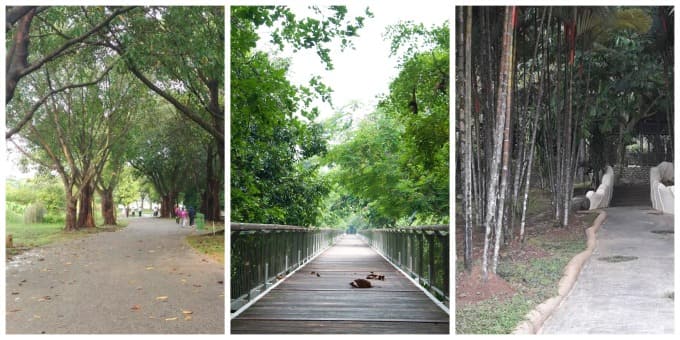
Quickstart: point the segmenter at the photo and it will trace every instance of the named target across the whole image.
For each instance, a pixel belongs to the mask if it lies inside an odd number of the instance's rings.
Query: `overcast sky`
[[[390,42],[382,39],[387,27],[403,21],[412,21],[416,23],[422,23],[428,28],[434,25],[440,25],[453,17],[454,8],[450,2],[434,1],[417,1],[396,3],[383,1],[377,2],[353,2],[348,7],[348,17],[362,16],[367,5],[375,16],[364,21],[365,26],[359,30],[359,37],[353,38],[355,49],[348,49],[341,53],[339,46],[331,47],[331,53],[334,69],[327,72],[314,50],[306,50],[295,53],[286,50],[278,56],[291,58],[292,63],[289,72],[289,78],[294,84],[305,85],[313,75],[320,75],[325,83],[333,89],[332,100],[336,110],[356,101],[363,105],[351,115],[356,119],[370,112],[378,102],[377,96],[388,93],[389,83],[398,75],[397,56],[389,57]],[[335,111],[325,104],[321,108],[320,120],[332,115]],[[299,17],[308,12],[305,6],[291,6]]]

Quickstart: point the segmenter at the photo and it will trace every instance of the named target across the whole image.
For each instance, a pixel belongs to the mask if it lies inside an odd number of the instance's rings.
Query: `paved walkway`
[[[548,320],[544,324],[539,333],[549,334],[672,334],[674,330],[673,298],[668,296],[674,292],[674,234],[673,215],[659,215],[648,208],[638,207],[607,208],[608,217],[597,235],[598,242],[594,252],[583,268],[571,292]],[[619,262],[605,261],[606,258],[617,260],[630,260]]]
[[[130,218],[129,227],[116,232],[102,232],[83,239],[52,245],[27,252],[6,264],[6,330],[8,334],[25,333],[67,333],[71,334],[122,333],[142,334],[149,333],[224,333],[224,265],[199,254],[185,243],[184,236],[197,233],[190,228],[180,229],[174,220],[149,218]]]
[[[286,333],[303,334],[384,334],[449,333],[449,316],[402,274],[355,235],[346,235],[334,246],[327,250],[284,281],[236,318],[231,320],[231,333],[282,334]],[[372,271],[386,276],[384,281],[373,280],[373,288],[363,289],[352,288],[350,284],[354,279],[363,278]]]

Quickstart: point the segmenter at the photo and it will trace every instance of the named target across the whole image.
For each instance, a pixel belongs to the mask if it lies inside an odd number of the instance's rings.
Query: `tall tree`
[[[265,223],[283,223],[307,226],[315,224],[319,215],[322,199],[328,191],[327,185],[318,175],[319,164],[318,157],[326,152],[326,142],[321,125],[313,122],[319,112],[312,102],[318,98],[324,101],[330,100],[330,90],[315,77],[311,79],[308,86],[293,86],[286,77],[287,61],[275,59],[256,49],[259,39],[258,29],[265,26],[271,28],[270,42],[282,50],[287,46],[294,50],[313,49],[327,68],[332,68],[328,45],[334,41],[339,42],[342,48],[351,47],[351,39],[363,25],[363,17],[347,18],[348,9],[343,6],[332,6],[327,9],[312,7],[314,14],[300,19],[290,8],[283,6],[233,6],[231,11],[231,188],[232,220]]]
[[[14,98],[16,87],[23,78],[35,72],[47,64],[57,62],[64,56],[75,53],[87,46],[88,41],[102,31],[108,25],[114,22],[119,22],[121,16],[134,8],[132,7],[113,8],[109,10],[92,10],[76,7],[47,7],[25,6],[8,6],[6,13],[6,30],[12,37],[9,43],[6,59],[6,105]],[[22,129],[32,118],[35,113],[46,100],[44,96],[24,112],[21,119],[14,124],[8,124],[9,130],[6,134],[6,140]],[[59,88],[52,89],[48,96],[75,87],[86,86],[98,80],[97,76],[79,83],[64,84]],[[61,26],[52,25],[53,21],[69,22]],[[38,22],[37,26],[34,21]]]
[[[70,230],[94,226],[94,219],[92,215],[92,193],[94,189],[94,182],[108,160],[112,146],[124,142],[125,127],[130,121],[132,114],[139,102],[131,99],[135,94],[134,86],[123,80],[122,75],[111,75],[106,81],[100,84],[63,91],[48,100],[28,127],[20,133],[22,138],[17,141],[12,140],[27,156],[48,169],[56,170],[62,179],[65,191],[66,211],[65,229]],[[89,78],[103,66],[95,60],[80,57],[72,68],[52,70],[52,66],[43,67],[41,77],[34,77],[28,87],[22,87],[23,95],[8,107],[8,111],[20,110],[31,105],[30,98],[49,92],[65,83],[76,82],[84,78]],[[80,198],[80,216],[76,216],[77,203]]]
[[[212,175],[207,180],[208,202],[206,218],[212,220],[219,220],[221,208],[219,197],[223,187],[223,171],[225,163],[224,140],[224,7],[149,7],[136,9],[122,25],[110,25],[104,44],[122,57],[128,70],[142,83],[173,106],[187,119],[195,123],[211,135],[217,151],[217,162],[205,162],[206,173]]]

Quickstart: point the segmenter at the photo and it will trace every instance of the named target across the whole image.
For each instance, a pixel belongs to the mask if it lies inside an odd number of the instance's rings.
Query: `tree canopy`
[[[311,16],[300,18],[289,7],[232,7],[231,54],[231,193],[232,221],[335,227],[384,227],[399,224],[448,222],[448,28],[446,24],[431,28],[412,23],[397,24],[387,32],[393,43],[392,55],[400,60],[400,73],[373,112],[357,125],[346,122],[341,108],[334,118],[318,122],[319,109],[314,106],[315,100],[331,101],[333,84],[323,84],[318,77],[312,77],[306,86],[293,86],[288,77],[289,61],[266,53],[257,48],[259,39],[267,38],[274,48],[313,49],[326,68],[332,68],[330,46],[340,49],[351,48],[353,39],[360,34],[363,23],[373,15],[368,8],[361,17],[347,18],[348,9],[339,5],[326,8],[312,7]],[[417,113],[411,109],[412,100],[420,107]],[[260,27],[268,27],[266,37]]]
[[[115,198],[116,189],[126,168],[150,154],[140,146],[142,140],[151,144],[164,142],[165,149],[180,148],[184,153],[173,153],[183,164],[180,172],[162,174],[167,177],[180,176],[183,183],[171,197],[164,197],[165,217],[180,193],[190,191],[200,198],[193,200],[210,219],[219,219],[223,201],[224,132],[224,7],[127,7],[105,6],[81,7],[29,7],[8,7],[6,14],[8,59],[7,75],[7,139],[45,172],[53,171],[61,177],[65,188],[66,213],[65,226],[68,230],[95,226],[92,214],[94,192],[100,193],[105,224],[116,224],[114,202],[129,202],[129,196]],[[169,114],[175,121],[169,129],[175,132],[170,138],[151,133],[150,127],[168,126]],[[136,171],[137,176],[149,178],[145,182],[156,183],[148,172]]]

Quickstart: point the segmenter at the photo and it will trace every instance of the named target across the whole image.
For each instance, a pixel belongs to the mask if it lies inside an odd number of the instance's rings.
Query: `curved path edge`
[[[595,248],[597,239],[596,235],[602,225],[607,217],[607,213],[603,210],[599,210],[599,214],[592,226],[586,229],[587,243],[586,249],[575,256],[569,261],[565,267],[563,276],[558,283],[558,295],[550,298],[545,301],[526,314],[524,320],[519,323],[511,334],[536,334],[540,329],[545,321],[551,316],[553,312],[561,303],[571,290],[579,275],[584,264],[591,256]]]

